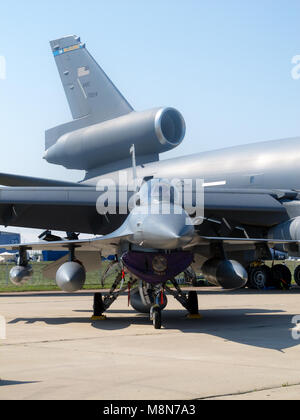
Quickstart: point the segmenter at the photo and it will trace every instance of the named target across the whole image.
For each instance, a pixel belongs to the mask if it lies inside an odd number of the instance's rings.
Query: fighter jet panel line
[[[162,326],[162,311],[167,304],[167,293],[177,299],[193,318],[198,316],[198,300],[196,292],[184,293],[175,279],[178,274],[201,270],[210,282],[228,289],[239,289],[247,284],[251,287],[263,287],[267,285],[288,288],[291,281],[291,273],[282,263],[270,269],[262,262],[274,258],[277,250],[291,256],[300,256],[300,169],[298,164],[300,156],[300,138],[259,143],[162,161],[158,157],[181,144],[185,136],[186,128],[183,116],[173,107],[162,107],[140,112],[135,111],[88,52],[78,36],[67,36],[50,43],[74,121],[46,130],[45,161],[68,168],[84,170],[86,174],[83,181],[76,183],[6,174],[0,175],[0,224],[42,229],[46,232],[39,242],[4,246],[8,249],[18,249],[20,257],[18,264],[11,272],[11,281],[16,284],[24,283],[33,274],[27,256],[27,250],[68,250],[68,256],[46,269],[45,275],[55,277],[60,288],[67,292],[75,292],[84,286],[87,271],[97,269],[103,257],[113,256],[106,271],[114,270],[115,280],[108,294],[95,294],[94,315],[100,320],[122,292],[130,289],[130,303],[136,311],[148,313],[156,329]],[[107,191],[100,189],[107,181],[115,187],[113,211],[99,211],[99,200],[104,204]],[[65,239],[53,236],[51,230],[66,231]],[[80,240],[80,233],[95,234],[94,239]],[[188,206],[183,198],[188,191],[192,199]],[[202,200],[196,200],[201,179]],[[138,187],[130,191],[129,185]]]

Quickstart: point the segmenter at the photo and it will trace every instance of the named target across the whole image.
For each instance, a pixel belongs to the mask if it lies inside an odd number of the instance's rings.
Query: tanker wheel
[[[298,266],[297,266],[294,272],[294,279],[297,285],[300,286],[300,265]]]
[[[290,271],[288,267],[282,264],[277,264],[272,267],[271,272],[271,284],[278,289],[283,290],[289,290],[291,286],[292,276]]]
[[[251,289],[255,289],[262,290],[266,288],[270,283],[271,275],[271,270],[268,266],[264,265],[259,266],[250,268],[249,273],[248,287]]]
[[[153,310],[152,314],[153,324],[154,328],[160,330],[162,326],[162,312],[160,308],[159,307],[155,307]]]
[[[198,315],[199,313],[198,295],[196,291],[190,291],[188,294],[188,306],[187,308],[190,314],[193,315]]]

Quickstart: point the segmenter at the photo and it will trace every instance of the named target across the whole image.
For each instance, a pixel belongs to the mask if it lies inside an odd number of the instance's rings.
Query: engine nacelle
[[[59,288],[65,292],[72,293],[82,289],[85,283],[86,277],[86,272],[84,267],[80,263],[76,262],[67,262],[61,266],[58,270],[56,274],[56,282]]]
[[[268,238],[270,239],[285,240],[289,240],[300,241],[300,217],[296,217],[278,225],[270,229],[268,233]],[[295,244],[284,244],[286,245],[277,244],[274,248],[280,251],[287,252],[291,256],[296,256],[294,257],[300,256],[300,250],[299,245]]]
[[[33,271],[32,266],[28,265],[26,266],[16,266],[11,269],[9,274],[10,280],[14,285],[18,286],[26,284],[31,278],[33,275]]]
[[[229,260],[211,259],[206,261],[202,268],[202,272],[207,281],[215,285],[223,287],[225,289],[237,289],[241,288],[245,286],[248,280],[248,276],[247,272],[243,266],[235,260]]]
[[[44,157],[49,163],[61,165],[69,169],[89,170],[103,166],[116,161],[128,160],[130,156],[130,148],[134,143],[137,157],[142,156],[153,156],[170,150],[178,146],[182,141],[185,135],[186,129],[185,121],[180,113],[175,108],[162,108],[141,112],[133,112],[127,115],[70,132],[61,136],[56,143],[47,150]]]

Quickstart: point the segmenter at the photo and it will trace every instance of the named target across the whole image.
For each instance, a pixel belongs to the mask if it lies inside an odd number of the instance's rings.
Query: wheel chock
[[[107,319],[108,318],[104,315],[100,315],[102,316],[92,316],[91,321],[106,321]]]
[[[188,319],[194,320],[198,319],[202,319],[204,317],[200,314],[189,314],[185,317]]]

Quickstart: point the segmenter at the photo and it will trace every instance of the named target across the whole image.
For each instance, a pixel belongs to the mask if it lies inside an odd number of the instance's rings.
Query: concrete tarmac
[[[300,338],[300,332],[292,322],[294,316],[300,314],[300,289],[294,289],[288,292],[260,292],[245,290],[229,292],[214,288],[199,289],[199,303],[202,320],[185,319],[186,311],[170,296],[169,304],[163,315],[163,330],[154,330],[147,316],[138,314],[128,307],[127,296],[121,296],[108,313],[108,321],[91,322],[93,294],[86,292],[70,295],[59,293],[36,293],[0,295],[0,314],[7,319],[7,339],[0,341],[0,399],[47,399],[149,400],[176,399],[300,399]]]

